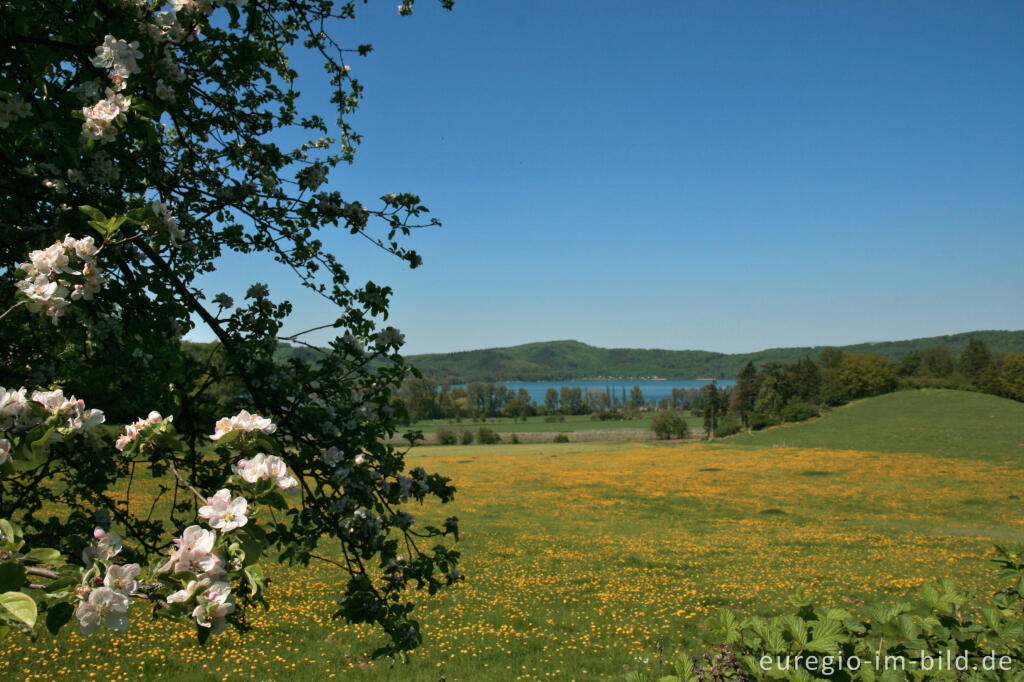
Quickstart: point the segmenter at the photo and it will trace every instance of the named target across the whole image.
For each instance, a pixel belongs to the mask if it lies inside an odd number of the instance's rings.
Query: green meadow
[[[566,680],[621,679],[628,670],[658,670],[659,647],[669,661],[681,650],[693,650],[702,619],[724,607],[753,614],[784,609],[787,597],[799,589],[822,603],[855,609],[866,600],[908,598],[934,577],[948,577],[984,596],[997,584],[987,561],[994,543],[1024,543],[1024,404],[965,392],[916,390],[860,401],[807,423],[701,444],[617,443],[550,443],[417,447],[410,452],[409,463],[450,475],[460,488],[454,504],[415,511],[424,518],[458,514],[466,582],[421,602],[417,609],[426,640],[404,663],[365,657],[380,641],[373,629],[329,620],[339,590],[336,573],[324,566],[270,566],[272,609],[254,615],[247,633],[226,632],[199,647],[190,628],[151,619],[141,608],[126,636],[102,630],[85,639],[70,627],[56,639],[7,638],[0,651],[4,679],[351,680],[385,681]]]

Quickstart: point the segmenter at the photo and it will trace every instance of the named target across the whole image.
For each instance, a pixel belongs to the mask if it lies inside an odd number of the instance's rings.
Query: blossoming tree
[[[386,443],[398,428],[393,396],[409,370],[399,353],[403,335],[377,322],[387,317],[388,287],[352,284],[341,262],[323,248],[324,235],[337,232],[367,239],[415,268],[420,257],[399,242],[415,228],[435,224],[414,194],[390,192],[365,205],[328,184],[331,168],[351,161],[360,136],[347,123],[363,92],[348,62],[371,51],[369,45],[343,46],[338,37],[355,12],[354,3],[317,0],[8,0],[0,4],[0,188],[0,314],[0,634],[75,626],[85,635],[100,627],[125,630],[133,604],[146,602],[156,614],[190,622],[202,638],[244,621],[247,607],[264,599],[262,561],[329,562],[340,571],[337,617],[379,624],[390,638],[377,654],[415,648],[421,637],[412,613],[415,587],[434,591],[459,579],[456,553],[444,536],[458,536],[454,517],[429,526],[402,505],[453,496],[449,479],[405,466],[404,454]],[[339,334],[325,349],[310,345],[310,358],[276,359],[281,340],[303,345],[303,333],[283,333],[291,305],[271,298],[268,286],[254,282],[239,307],[226,295],[211,296],[195,284],[226,252],[269,254],[336,310],[324,323]],[[336,122],[303,111],[290,58],[300,50],[318,58],[337,111]],[[160,492],[148,511],[132,502],[132,487],[152,477]],[[205,325],[218,342],[198,349],[180,340],[195,324]],[[305,141],[289,149],[280,142],[301,136]]]

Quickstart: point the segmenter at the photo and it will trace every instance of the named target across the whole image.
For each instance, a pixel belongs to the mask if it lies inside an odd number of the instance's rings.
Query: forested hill
[[[551,341],[508,347],[439,354],[412,355],[405,358],[426,376],[436,380],[462,384],[470,381],[557,380],[614,377],[624,378],[661,377],[672,379],[687,379],[707,377],[732,378],[749,360],[758,365],[771,360],[789,364],[806,356],[816,357],[823,347],[773,348],[745,354],[726,354],[695,350],[678,351],[654,349],[605,349],[574,341]],[[993,353],[1007,352],[1024,353],[1024,330],[1018,331],[979,331],[909,340],[865,343],[839,347],[846,352],[879,354],[894,362],[912,351],[934,346],[944,346],[958,356],[972,337],[985,343]]]

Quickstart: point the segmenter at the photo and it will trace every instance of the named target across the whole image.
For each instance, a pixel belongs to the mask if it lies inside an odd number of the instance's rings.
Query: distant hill
[[[962,457],[1024,466],[1024,403],[975,392],[934,389],[901,391],[861,400],[833,410],[819,419],[716,440],[725,446],[784,447],[843,449],[892,453],[922,453],[950,457]]]
[[[733,378],[749,360],[758,365],[770,361],[789,363],[808,356],[816,357],[823,347],[773,348],[745,354],[726,354],[697,350],[623,349],[605,349],[570,340],[532,343],[517,346],[439,354],[407,355],[406,360],[427,376],[437,380],[451,382],[532,380],[543,381],[614,377],[623,378],[662,377],[671,379],[718,378]],[[911,351],[931,346],[945,346],[958,356],[971,337],[985,342],[991,351],[1024,353],[1024,331],[976,331],[957,334],[906,340],[856,344],[839,347],[845,351],[859,353],[876,353],[896,362]]]

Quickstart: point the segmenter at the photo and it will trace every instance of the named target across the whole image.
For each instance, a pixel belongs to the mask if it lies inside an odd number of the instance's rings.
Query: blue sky
[[[1024,2],[645,2],[458,0],[452,13],[421,0],[413,17],[400,18],[393,3],[360,4],[342,42],[374,44],[374,54],[351,62],[367,93],[353,124],[365,136],[354,165],[331,176],[344,198],[369,201],[388,191],[417,192],[445,226],[418,232],[409,242],[425,259],[416,271],[342,233],[326,240],[359,282],[370,278],[395,288],[390,322],[406,333],[406,353],[440,352],[570,338],[605,347],[651,347],[741,352],[776,346],[838,344],[928,336],[977,329],[1024,329]],[[230,258],[202,286],[240,297],[254,273],[297,307],[291,331],[335,319],[319,300],[302,293],[285,273],[249,256]],[[303,85],[313,87],[319,74],[310,69]]]

